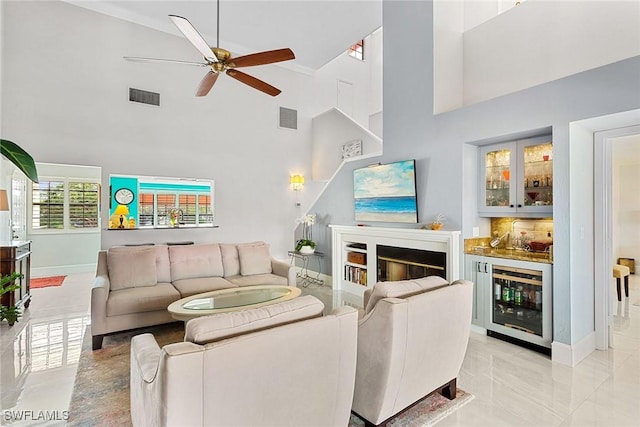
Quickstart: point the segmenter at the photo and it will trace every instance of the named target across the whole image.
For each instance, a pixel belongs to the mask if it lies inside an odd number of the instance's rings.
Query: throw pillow
[[[243,244],[238,245],[238,252],[240,263],[240,272],[242,276],[251,275],[272,273],[271,258],[269,252],[269,246],[263,242],[255,242],[257,243]]]
[[[135,287],[155,286],[157,282],[156,263],[156,249],[152,247],[143,249],[133,248],[130,251],[120,250],[115,251],[109,250],[107,254],[107,264],[109,272],[110,284],[110,290],[116,290]]]
[[[222,260],[224,272],[224,277],[235,276],[240,274],[240,264],[238,252],[237,244],[228,244],[220,243],[220,248],[222,256]]]
[[[273,327],[308,319],[322,316],[324,304],[319,300],[311,295],[307,295],[283,302],[252,309],[216,314],[193,319],[186,323],[185,341],[204,344]]]
[[[365,309],[365,314],[370,312],[378,301],[384,298],[404,298],[430,290],[444,286],[449,284],[446,280],[438,276],[431,276],[413,280],[381,282],[376,283],[374,287]]]

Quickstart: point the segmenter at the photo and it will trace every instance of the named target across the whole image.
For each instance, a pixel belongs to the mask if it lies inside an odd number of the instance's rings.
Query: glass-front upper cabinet
[[[510,216],[516,214],[525,217],[547,217],[551,215],[553,210],[553,155],[551,135],[532,138],[482,147],[480,151],[479,212],[480,216]]]

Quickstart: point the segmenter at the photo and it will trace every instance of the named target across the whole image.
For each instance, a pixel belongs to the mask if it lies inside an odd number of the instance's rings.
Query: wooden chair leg
[[[629,277],[628,275],[624,277],[624,283],[625,295],[628,299],[629,295]]]
[[[102,348],[103,338],[105,336],[101,335],[96,335],[98,336],[92,336],[92,350],[98,350]]]
[[[621,280],[620,278],[616,278],[617,292],[618,301],[621,301]]]
[[[456,390],[457,378],[454,378],[441,389],[441,392],[442,396],[446,397],[447,399],[452,400],[456,398]]]

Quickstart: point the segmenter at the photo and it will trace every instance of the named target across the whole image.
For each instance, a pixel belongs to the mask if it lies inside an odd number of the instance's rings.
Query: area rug
[[[30,280],[29,285],[30,289],[61,286],[66,276],[50,276],[52,277],[33,278]]]
[[[91,329],[88,327],[84,337],[83,344],[69,410],[68,426],[89,426],[122,427],[131,426],[130,409],[129,371],[130,367],[130,339],[135,335],[148,332],[154,335],[160,346],[170,343],[182,341],[184,336],[184,327],[182,322],[152,327],[105,337],[102,350],[91,351]],[[404,426],[409,427],[430,426],[441,420],[473,399],[473,395],[457,388],[457,398],[451,401],[436,393],[389,422],[389,426],[397,427]],[[348,427],[362,427],[365,423],[353,414],[351,416]]]

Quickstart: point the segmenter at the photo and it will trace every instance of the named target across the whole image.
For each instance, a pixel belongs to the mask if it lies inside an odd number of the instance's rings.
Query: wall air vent
[[[293,129],[297,129],[297,110],[280,107],[279,110],[279,127],[282,128]]]
[[[145,104],[159,106],[160,104],[160,95],[161,94],[132,88],[129,88],[129,100],[133,102],[137,102]]]

